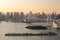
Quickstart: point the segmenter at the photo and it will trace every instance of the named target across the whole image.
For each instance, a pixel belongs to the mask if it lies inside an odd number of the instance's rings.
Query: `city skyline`
[[[55,12],[60,13],[60,7],[59,3],[60,5],[60,0],[0,0],[0,11],[3,12],[16,12],[14,11],[18,12],[22,12],[29,13],[29,11],[32,11],[33,13],[40,12],[50,13]]]

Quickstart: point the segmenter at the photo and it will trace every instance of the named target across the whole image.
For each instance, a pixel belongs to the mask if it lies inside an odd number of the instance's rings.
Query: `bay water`
[[[0,23],[0,40],[60,40],[60,30],[56,30],[58,35],[54,36],[6,36],[3,34],[10,33],[34,33],[47,32],[51,30],[46,29],[48,30],[36,30],[26,29],[25,27],[29,25],[26,23],[20,23],[8,22],[3,21],[1,22]],[[38,24],[40,24],[39,22]]]

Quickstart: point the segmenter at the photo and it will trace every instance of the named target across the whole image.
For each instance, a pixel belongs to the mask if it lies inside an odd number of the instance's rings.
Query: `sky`
[[[41,12],[50,13],[55,12],[60,13],[60,0],[0,0],[0,11],[3,12],[16,12],[14,11],[18,12],[22,12],[20,11],[27,13],[30,11],[34,12],[32,13]]]

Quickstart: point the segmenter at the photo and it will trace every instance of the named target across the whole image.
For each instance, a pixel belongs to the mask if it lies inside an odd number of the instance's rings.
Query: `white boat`
[[[57,28],[57,25],[54,21],[52,27],[55,28]]]
[[[56,23],[58,27],[56,28],[60,29],[60,19],[58,19],[54,22]]]
[[[28,18],[27,19],[29,20],[26,20],[26,23],[29,23],[30,27],[32,25],[33,26],[37,25],[40,26],[38,25],[49,27],[53,26],[52,25],[51,16],[50,18],[47,14],[47,18],[44,18],[47,20],[40,22],[32,22],[30,21],[34,18],[31,18],[28,14]]]

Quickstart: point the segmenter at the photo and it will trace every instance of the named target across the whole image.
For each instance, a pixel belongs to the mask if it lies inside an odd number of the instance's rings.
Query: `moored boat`
[[[57,35],[57,34],[53,32],[44,33],[40,32],[42,33],[33,34],[35,33],[22,33],[24,34],[16,33],[10,33],[4,35],[6,36],[53,36]]]
[[[24,28],[31,29],[39,30],[42,29],[47,29],[47,27],[39,25],[34,25],[36,26],[27,26]]]

